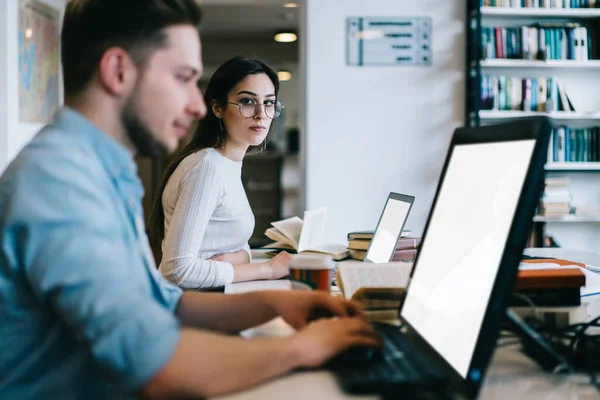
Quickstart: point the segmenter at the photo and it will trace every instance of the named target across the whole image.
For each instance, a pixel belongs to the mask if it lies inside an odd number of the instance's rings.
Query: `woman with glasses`
[[[192,139],[174,158],[166,170],[148,224],[151,243],[162,248],[162,260],[158,269],[167,279],[185,289],[204,289],[218,287],[234,282],[263,279],[277,279],[288,275],[289,253],[281,253],[266,263],[251,263],[248,241],[254,229],[254,218],[241,179],[242,160],[249,150],[264,148],[267,136],[283,107],[277,99],[279,81],[276,72],[263,62],[253,59],[237,57],[224,63],[211,78],[206,88],[204,98],[209,110]]]

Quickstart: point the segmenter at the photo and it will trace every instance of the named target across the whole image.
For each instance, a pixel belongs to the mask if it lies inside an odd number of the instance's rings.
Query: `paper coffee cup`
[[[329,292],[332,282],[332,274],[335,264],[331,256],[323,255],[313,255],[300,254],[292,256],[289,266],[290,274],[292,279],[307,284],[317,290],[321,290]]]

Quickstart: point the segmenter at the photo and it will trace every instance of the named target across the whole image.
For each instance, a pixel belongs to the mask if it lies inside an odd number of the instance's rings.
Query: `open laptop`
[[[386,263],[391,261],[395,251],[397,243],[400,238],[407,219],[414,201],[414,197],[407,195],[391,192],[387,199],[381,214],[365,257],[364,262],[382,263]]]
[[[360,357],[351,356],[352,350],[333,360],[330,366],[345,390],[351,392],[377,392],[391,398],[406,396],[412,390],[434,391],[439,397],[447,395],[476,398],[495,347],[501,320],[505,314],[507,299],[512,292],[520,259],[526,244],[536,206],[543,187],[544,171],[551,126],[546,117],[531,117],[503,124],[458,129],[454,132],[404,301],[399,310],[400,327],[380,323],[375,325],[384,343],[382,351],[367,353],[353,348]]]

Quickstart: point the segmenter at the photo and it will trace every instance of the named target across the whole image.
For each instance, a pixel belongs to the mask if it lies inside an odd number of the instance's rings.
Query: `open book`
[[[367,315],[379,318],[396,318],[399,306],[404,297],[413,264],[404,262],[390,263],[372,263],[340,262],[337,267],[336,282],[345,297],[361,304]]]
[[[336,260],[345,259],[348,255],[348,251],[344,245],[336,244],[326,244],[322,243],[325,228],[326,208],[307,211],[304,214],[304,220],[298,217],[294,217],[270,223],[273,227],[266,230],[264,235],[276,242],[262,247],[266,249],[284,250],[292,252],[313,252],[329,254]]]

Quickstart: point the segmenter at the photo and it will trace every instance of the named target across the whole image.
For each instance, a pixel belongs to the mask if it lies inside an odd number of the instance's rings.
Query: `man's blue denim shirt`
[[[84,399],[103,398],[117,399],[131,397],[168,362],[174,352],[180,337],[180,324],[174,313],[181,296],[181,290],[162,278],[156,269],[145,232],[141,202],[143,192],[132,153],[74,110],[66,108],[58,112],[55,120],[35,137],[7,168],[0,181],[0,399],[80,398]]]

